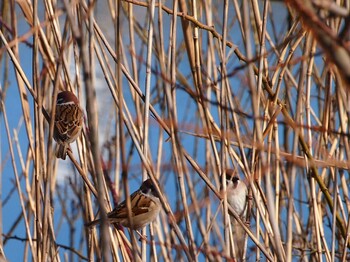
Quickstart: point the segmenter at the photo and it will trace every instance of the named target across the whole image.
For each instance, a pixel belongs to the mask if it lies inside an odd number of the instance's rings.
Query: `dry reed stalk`
[[[1,84],[1,115],[4,120],[7,139],[2,170],[3,183],[14,180],[13,186],[7,193],[2,208],[7,211],[9,203],[16,206],[16,216],[3,218],[10,226],[2,229],[4,241],[0,241],[0,254],[11,256],[10,241],[21,245],[23,261],[69,260],[144,261],[204,260],[215,261],[234,258],[235,254],[229,210],[246,232],[245,254],[248,260],[290,261],[294,259],[307,260],[346,261],[349,257],[349,162],[349,125],[350,99],[347,91],[349,79],[348,58],[349,1],[309,1],[289,0],[288,5],[274,1],[133,1],[109,1],[98,6],[95,1],[30,1],[16,0],[19,10],[2,4],[2,15],[7,10],[8,19],[2,18],[0,60],[6,64],[1,73],[14,67],[17,88],[7,88],[6,76]],[[136,233],[110,225],[106,221],[106,212],[130,194],[148,176],[156,183],[163,209],[157,221],[141,232],[147,236],[138,241]],[[63,87],[77,93],[87,115],[84,131],[68,156],[69,170],[63,170],[63,161],[55,161],[52,139],[56,96]],[[250,224],[245,224],[228,204],[224,192],[220,191],[221,175],[226,167],[234,167],[250,187],[249,204],[252,208]],[[98,229],[88,229],[83,225],[100,215],[104,221]],[[18,110],[25,126],[13,126],[11,110]],[[18,97],[19,105],[8,103],[9,91]],[[31,53],[31,71],[23,57],[24,52]],[[280,10],[286,12],[290,19],[282,24]],[[70,174],[62,180],[62,173]]]

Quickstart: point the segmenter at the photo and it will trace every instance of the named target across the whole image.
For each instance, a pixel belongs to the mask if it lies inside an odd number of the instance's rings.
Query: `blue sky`
[[[19,130],[19,142],[22,154],[27,152],[28,144],[24,125],[21,119],[22,113],[18,93],[17,82],[10,62],[9,86],[6,95],[5,104],[11,135],[21,122]],[[113,102],[106,83],[98,66],[96,66],[96,89],[98,93],[98,101],[101,147],[107,134],[112,135],[114,131],[106,128],[115,121],[112,117],[115,112],[112,106]],[[203,125],[198,116],[198,109],[192,98],[178,84],[176,88],[179,126],[180,131],[202,132]],[[241,110],[249,116],[252,116],[251,93],[242,87],[247,84],[247,71],[233,54],[227,66],[231,73],[229,81],[235,97],[240,102]],[[176,175],[173,171],[173,155],[170,141],[166,141],[168,137],[164,132],[164,145],[163,150],[161,183],[172,208],[176,209],[179,196],[177,192]],[[1,186],[1,195],[3,202],[14,186],[14,175],[9,154],[4,122],[2,117],[0,122],[2,171]],[[205,160],[206,153],[205,140],[180,132],[179,134],[182,145],[190,155],[192,155],[203,170],[210,165]],[[10,227],[21,212],[18,195],[15,191],[3,207],[2,220],[4,234],[8,233]],[[106,19],[108,12],[108,5],[102,1],[96,8],[96,19],[109,41],[113,42],[114,36],[110,29],[111,21]],[[17,240],[8,240],[4,248],[8,261],[18,261],[23,260],[24,242]],[[57,181],[61,186],[69,183],[69,179],[76,180],[81,179],[73,170],[69,160],[64,161],[58,160],[59,169]],[[141,182],[141,162],[136,153],[131,161],[129,173],[130,177],[130,191],[132,192],[138,188]],[[286,28],[286,12],[282,4],[275,3],[272,10],[275,14],[276,35],[280,41],[283,33]],[[21,64],[28,78],[32,82],[32,50],[21,42],[19,49],[21,56]],[[151,129],[149,138],[153,163],[157,164],[157,147],[159,132],[158,124],[151,118]],[[66,221],[56,219],[55,224],[57,243],[69,245],[68,233],[69,229]],[[146,50],[143,45],[136,55],[141,55],[139,76],[140,86],[144,92]],[[188,164],[189,176],[193,176],[193,181],[200,181],[196,186],[197,197],[206,197],[205,184]],[[156,87],[162,92],[162,81],[159,81],[160,75],[159,65],[153,62],[152,89],[155,93]],[[228,39],[238,45],[240,50],[244,50],[240,32],[237,26],[228,34]],[[191,73],[186,57],[179,56],[182,60],[179,64],[178,70],[192,83]],[[130,90],[124,78],[123,87],[124,96],[133,117],[137,117],[132,102]],[[249,139],[252,132],[253,119],[246,118],[247,126],[240,126],[241,131],[246,131],[242,136]],[[79,203],[73,192],[68,191],[66,196],[70,201],[70,212],[76,211]],[[53,197],[53,204],[56,217],[60,217],[63,211],[57,193]],[[29,29],[23,17],[19,16],[18,23],[19,35],[25,34]],[[26,237],[22,219],[12,235],[22,238]],[[209,193],[210,204],[208,208],[215,212],[220,202],[213,194]],[[295,108],[297,93],[296,89],[290,88],[291,111],[295,113]],[[296,189],[295,199],[306,201],[307,197],[305,192],[299,191],[299,185]],[[297,181],[301,187],[304,181],[305,170],[299,167]],[[218,107],[213,103],[211,110],[214,120],[219,124]],[[305,218],[310,216],[308,206],[302,202],[297,210],[303,210]],[[145,17],[143,8],[135,8],[140,22]],[[77,220],[76,227],[77,232],[81,232],[84,222]],[[269,52],[270,65],[275,65],[276,56]],[[182,32],[178,30],[178,46],[182,45]],[[167,46],[169,42],[168,36],[169,30],[165,28],[165,45]],[[80,235],[76,233],[75,248],[79,248]],[[20,176],[22,176],[21,162],[15,161]],[[282,222],[287,218],[286,209],[281,212]],[[126,22],[123,26],[123,34],[129,32]],[[29,95],[32,117],[33,121],[33,101]],[[299,48],[294,56],[299,58],[302,53]],[[267,29],[271,35],[273,31],[270,22]],[[196,237],[198,234],[197,224],[193,223]],[[317,57],[317,64],[322,65],[322,57]],[[24,191],[26,186],[22,177],[21,186]],[[168,15],[164,14],[167,23],[172,18]],[[156,111],[160,112],[160,104],[155,104]],[[65,252],[61,247],[60,254],[62,260]],[[298,66],[294,66],[293,74],[297,74]],[[183,221],[179,225],[184,232],[185,227]],[[127,46],[128,37],[124,37],[123,42]],[[132,140],[128,139],[127,144],[129,149]],[[199,245],[202,240],[199,236],[196,240]],[[283,132],[283,122],[278,132]],[[286,137],[292,141],[293,134]],[[32,162],[29,171],[32,176]],[[313,91],[317,91],[317,86],[313,86]],[[203,42],[205,52],[207,43]],[[217,65],[219,69],[219,60],[217,55]],[[85,107],[83,97],[81,106]],[[213,174],[207,175],[214,180]],[[220,33],[220,27],[214,27]],[[267,48],[270,52],[270,46],[267,42]],[[73,61],[71,67],[73,73],[74,71]],[[212,91],[212,100],[216,99]],[[255,220],[251,224],[254,229]],[[180,29],[180,19],[177,25]],[[278,121],[284,121],[279,116]],[[222,219],[220,213],[217,219]],[[19,152],[15,149],[16,157]],[[271,67],[271,74],[275,68]],[[203,60],[208,59],[203,55]],[[32,42],[31,37],[27,41]],[[120,196],[123,200],[123,192]],[[156,97],[154,92],[152,98]],[[76,148],[75,143],[72,150]],[[280,94],[283,99],[284,94]],[[217,186],[215,181],[211,181]],[[196,144],[197,139],[200,143]],[[284,141],[280,141],[282,145]]]

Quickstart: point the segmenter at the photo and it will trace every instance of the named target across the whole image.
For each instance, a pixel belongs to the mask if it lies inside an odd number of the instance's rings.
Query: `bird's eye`
[[[142,188],[141,191],[142,193],[147,194],[149,191],[149,189],[147,188]]]

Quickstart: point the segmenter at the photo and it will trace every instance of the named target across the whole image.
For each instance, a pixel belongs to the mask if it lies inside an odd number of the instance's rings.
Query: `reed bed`
[[[234,168],[249,187],[250,221],[239,221],[247,233],[245,253],[246,261],[349,261],[350,234],[349,217],[349,138],[350,96],[349,1],[288,0],[284,1],[253,0],[249,1],[152,1],[3,0],[1,4],[0,54],[1,64],[1,210],[2,216],[0,250],[1,260],[22,261],[206,261],[236,260],[226,196],[220,189],[220,176],[226,168]],[[157,220],[138,233],[119,226],[103,223],[95,228],[87,228],[84,224],[98,217],[102,217],[128,195],[138,188],[147,176],[157,183],[163,208]],[[85,113],[84,129],[65,161],[57,160],[54,153],[56,144],[52,138],[54,125],[52,117],[58,91],[71,90],[78,96]]]

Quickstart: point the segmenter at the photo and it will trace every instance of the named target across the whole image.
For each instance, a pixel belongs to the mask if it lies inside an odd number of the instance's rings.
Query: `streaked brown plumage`
[[[80,134],[83,126],[83,112],[79,105],[79,102],[77,98],[72,92],[68,91],[63,91],[58,94],[57,98],[55,120],[54,138],[58,144],[58,149],[56,152],[56,157],[63,159],[67,158],[66,157],[67,151],[69,148],[69,144],[75,141]]]
[[[115,223],[136,230],[142,228],[153,221],[157,217],[159,213],[161,208],[161,204],[159,200],[159,196],[153,184],[151,179],[147,179],[142,183],[141,187],[130,196],[131,206],[131,221],[129,221],[127,211],[126,201],[125,200],[116,207],[110,212],[107,215],[108,220],[111,224]],[[94,226],[100,223],[102,219],[97,219],[85,225],[89,227]]]

